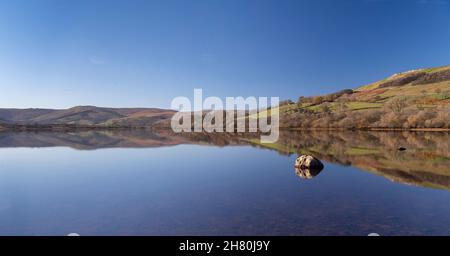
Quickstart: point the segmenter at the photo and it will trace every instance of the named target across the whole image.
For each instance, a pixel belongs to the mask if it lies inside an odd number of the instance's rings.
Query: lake
[[[66,235],[73,232],[82,235],[352,235],[365,236],[370,233],[385,235],[450,235],[450,133],[367,132],[283,132],[278,143],[262,145],[252,135],[238,134],[198,134],[176,135],[168,131],[123,130],[119,131],[41,132],[0,132],[0,235]],[[297,154],[311,154],[323,161],[325,168],[319,173],[304,175],[295,171],[294,164]],[[407,151],[397,151],[401,145]]]

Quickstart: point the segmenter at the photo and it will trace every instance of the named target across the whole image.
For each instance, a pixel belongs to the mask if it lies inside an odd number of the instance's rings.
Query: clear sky
[[[316,95],[359,86],[385,77],[393,73],[424,67],[450,65],[450,0],[334,0],[294,1],[236,0],[142,0],[84,0],[0,0],[0,107],[30,107],[63,108],[79,105],[91,105],[117,107],[169,107],[172,99],[177,96],[192,97],[194,88],[203,88],[205,96],[278,96],[283,99],[296,99],[301,95]]]

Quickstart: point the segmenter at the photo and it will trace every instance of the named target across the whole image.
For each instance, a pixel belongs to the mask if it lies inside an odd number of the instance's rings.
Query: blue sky
[[[359,86],[385,77],[393,73],[423,67],[450,65],[450,0],[354,0],[316,1],[214,0],[147,1],[81,0],[0,0],[0,107],[30,107],[63,108],[79,105],[91,105],[117,107],[169,107],[172,99],[177,96],[193,97],[193,88],[204,88],[204,96],[278,96],[283,99],[296,99],[301,95],[316,95]]]

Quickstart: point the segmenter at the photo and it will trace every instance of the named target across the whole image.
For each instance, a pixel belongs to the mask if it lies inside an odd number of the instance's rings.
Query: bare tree
[[[387,109],[398,115],[402,114],[402,113],[407,106],[407,103],[405,98],[398,97],[391,100],[386,104]]]

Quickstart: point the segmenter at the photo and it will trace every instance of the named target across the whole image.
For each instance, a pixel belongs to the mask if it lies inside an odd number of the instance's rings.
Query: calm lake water
[[[252,138],[205,138],[177,137],[167,134],[155,134],[142,131],[124,132],[36,133],[0,133],[0,235],[64,235],[74,232],[84,235],[364,235],[375,232],[384,235],[450,235],[450,138],[449,134],[349,133],[283,134],[278,144],[258,145]],[[312,154],[324,161],[325,169],[316,176],[305,179],[298,176],[294,168],[294,160],[300,152]],[[408,148],[403,153],[396,150],[399,145]]]

